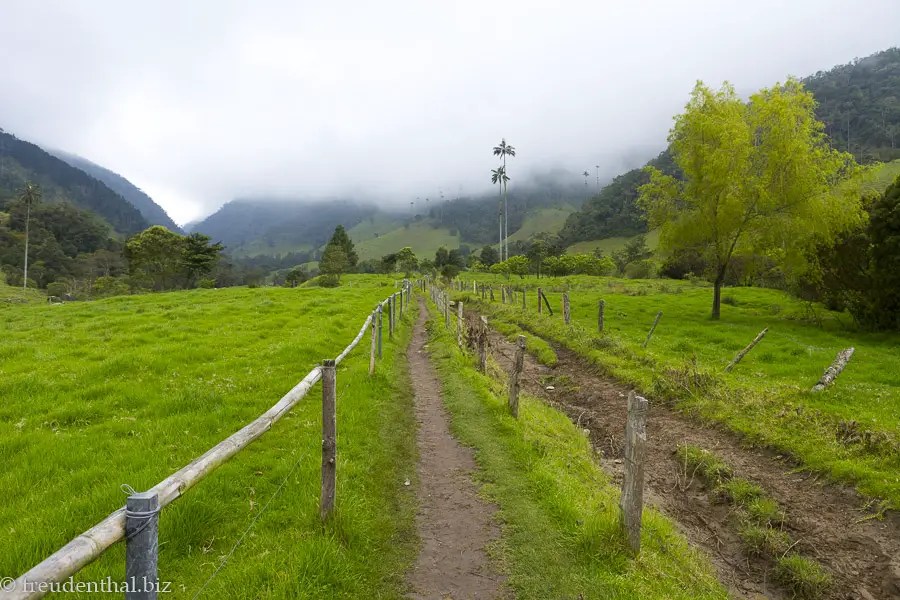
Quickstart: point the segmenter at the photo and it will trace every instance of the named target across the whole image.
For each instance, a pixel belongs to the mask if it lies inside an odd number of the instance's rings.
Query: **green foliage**
[[[841,235],[834,244],[821,243],[814,254],[817,267],[806,280],[815,291],[812,297],[823,300],[833,308],[849,311],[858,324],[869,330],[900,330],[900,262],[896,261],[900,253],[900,175],[881,195],[868,201],[869,222]],[[801,293],[808,293],[809,289],[800,287]]]
[[[221,243],[210,244],[211,240],[208,236],[195,232],[184,238],[181,259],[181,270],[187,276],[188,287],[192,287],[198,279],[212,272],[219,260],[221,253],[224,249]]]
[[[680,446],[677,451],[679,464],[683,465],[688,474],[697,474],[714,487],[721,487],[734,476],[732,468],[710,452],[697,446],[685,444]]]
[[[328,245],[335,245],[341,248],[346,258],[348,270],[354,268],[358,261],[358,256],[353,243],[342,225],[337,225]]]
[[[790,536],[784,531],[765,526],[758,525],[750,522],[746,522],[741,525],[738,533],[747,551],[752,555],[771,557],[783,555],[791,546]]]
[[[640,234],[628,241],[623,248],[612,253],[612,259],[619,273],[625,273],[626,266],[632,263],[649,259],[653,254],[648,245],[646,235]]]
[[[683,173],[683,181],[649,166],[650,182],[640,188],[640,204],[646,209],[651,227],[661,227],[661,246],[667,250],[690,248],[701,250],[712,269],[715,288],[712,317],[720,317],[720,289],[733,256],[752,252],[767,256],[785,269],[804,270],[806,251],[821,239],[829,240],[861,220],[859,200],[850,186],[838,186],[858,172],[851,156],[832,149],[820,123],[814,119],[814,99],[797,80],[789,79],[786,83],[755,93],[746,105],[728,83],[716,92],[698,82],[683,114],[678,116],[670,137],[674,159]]]
[[[489,268],[501,260],[497,250],[493,246],[487,245],[481,249],[479,259],[480,263]]]
[[[47,294],[50,296],[54,296],[59,297],[64,295],[68,293],[68,286],[61,282],[54,282],[47,285]]]
[[[658,270],[656,263],[654,261],[647,259],[627,263],[623,271],[626,278],[633,279],[647,279],[656,277]]]
[[[295,268],[290,271],[285,278],[285,286],[293,288],[303,283],[308,279],[308,275],[303,269]]]
[[[518,255],[510,257],[506,262],[508,263],[508,269],[511,274],[520,276],[522,278],[528,275],[529,271],[530,261],[524,256]]]
[[[400,268],[404,271],[405,277],[409,278],[416,270],[419,266],[419,261],[415,254],[409,246],[404,246],[397,255],[397,260],[400,264]]]
[[[127,282],[122,278],[107,276],[101,276],[94,281],[92,289],[92,295],[96,297],[107,297],[128,294],[130,290]]]

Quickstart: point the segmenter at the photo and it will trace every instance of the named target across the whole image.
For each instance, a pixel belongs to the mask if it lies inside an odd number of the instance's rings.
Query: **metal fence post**
[[[158,596],[158,526],[159,501],[157,492],[132,493],[126,500],[126,600],[156,600]]]

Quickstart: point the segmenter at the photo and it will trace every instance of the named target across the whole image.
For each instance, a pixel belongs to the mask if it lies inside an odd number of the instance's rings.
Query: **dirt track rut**
[[[865,519],[864,500],[852,489],[822,483],[815,474],[794,472],[794,467],[770,451],[747,447],[734,434],[698,423],[652,400],[648,420],[649,454],[645,473],[649,501],[678,523],[691,542],[710,553],[721,579],[737,598],[791,599],[792,593],[774,581],[772,561],[751,558],[743,552],[729,505],[712,501],[700,481],[684,476],[674,453],[679,444],[694,444],[712,451],[733,467],[736,474],[755,482],[780,504],[786,515],[785,528],[798,543],[795,549],[825,565],[835,578],[828,599],[900,599],[900,520],[896,514],[887,514],[883,520]],[[527,354],[523,382],[525,391],[563,410],[578,425],[587,430],[600,462],[617,480],[621,479],[627,387],[599,376],[591,366],[572,351],[553,344],[559,360],[557,365],[549,369]],[[491,353],[504,371],[509,371],[515,348],[500,334],[490,331]],[[549,391],[546,386],[554,381],[564,383]]]

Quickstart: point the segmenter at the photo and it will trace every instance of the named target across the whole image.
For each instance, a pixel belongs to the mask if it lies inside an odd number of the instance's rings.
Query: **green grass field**
[[[412,223],[408,227],[399,227],[384,235],[355,244],[360,260],[373,259],[379,259],[384,255],[396,252],[409,245],[419,258],[432,258],[439,247],[444,246],[449,249],[458,248],[460,243],[460,237],[451,235],[447,228],[433,228],[429,222]]]
[[[594,460],[589,441],[564,414],[527,395],[521,396],[519,419],[512,418],[507,410],[505,380],[497,381],[474,370],[475,357],[462,354],[456,347],[454,316],[449,333],[440,319],[431,322],[429,350],[438,370],[455,437],[475,448],[482,494],[500,506],[501,537],[494,550],[495,559],[508,576],[507,583],[518,599],[578,598],[707,599],[729,597],[715,577],[707,558],[690,548],[671,521],[648,507],[644,512],[641,555],[636,561],[628,556],[618,529],[618,487]]]
[[[529,286],[528,310],[493,304],[486,309],[509,327],[520,324],[587,357],[606,372],[656,398],[670,400],[686,411],[724,424],[756,441],[791,454],[809,467],[857,485],[863,493],[889,500],[895,508],[900,506],[900,340],[896,335],[853,332],[849,317],[808,305],[777,291],[752,288],[731,288],[724,290],[721,322],[710,320],[712,288],[678,281],[633,281],[605,278],[574,277],[514,280],[508,283]],[[853,346],[857,352],[837,383],[822,394],[809,391],[840,350]],[[730,374],[723,373],[724,366],[766,326],[769,334]],[[537,315],[533,293],[539,284],[550,297],[556,316]],[[560,315],[560,292],[570,288],[573,326],[565,326]],[[598,300],[605,299],[606,330],[602,336],[597,334]],[[658,311],[664,314],[647,349],[641,347]],[[502,279],[483,275],[474,276],[498,285]],[[701,378],[692,377],[694,356]]]
[[[862,186],[864,190],[870,190],[882,194],[887,186],[891,184],[900,174],[900,159],[882,165],[866,176],[863,182]]]
[[[387,278],[357,277],[352,288],[193,290],[51,306],[0,304],[0,460],[0,574],[18,576],[124,503],[123,482],[139,490],[151,487],[263,413],[324,358],[334,357],[351,341],[376,303],[395,290]],[[318,519],[321,434],[321,388],[318,384],[281,422],[162,512],[160,524],[160,580],[172,582],[173,598],[192,598],[295,465],[296,470],[201,598],[319,598],[402,597],[404,572],[415,552],[414,498],[403,481],[415,478],[414,418],[405,361],[397,358],[408,342],[410,314],[399,338],[385,344],[385,355],[374,378],[368,378],[368,344],[363,341],[338,368],[338,470],[337,517],[324,529]],[[77,580],[124,579],[124,545],[118,544],[77,576]]]
[[[606,256],[610,256],[612,253],[625,247],[626,244],[636,236],[631,237],[617,237],[581,242],[569,246],[566,251],[568,254],[591,253],[597,249],[602,250]],[[656,250],[659,244],[659,234],[658,230],[652,230],[647,235],[647,245],[652,250]]]

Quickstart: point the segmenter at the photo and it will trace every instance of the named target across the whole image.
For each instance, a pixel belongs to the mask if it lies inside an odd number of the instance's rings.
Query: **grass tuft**
[[[799,597],[809,600],[813,600],[823,597],[831,585],[832,577],[820,564],[815,561],[796,554],[792,554],[779,558],[776,565],[776,578],[788,587]]]
[[[759,525],[746,521],[740,528],[738,532],[748,553],[756,556],[777,557],[787,552],[791,545],[791,538],[786,532],[766,526]]]
[[[686,468],[687,473],[695,473],[702,477],[707,483],[715,488],[723,486],[727,481],[733,477],[733,471],[730,466],[708,451],[699,447],[685,444],[680,446],[677,451],[679,463]]]

